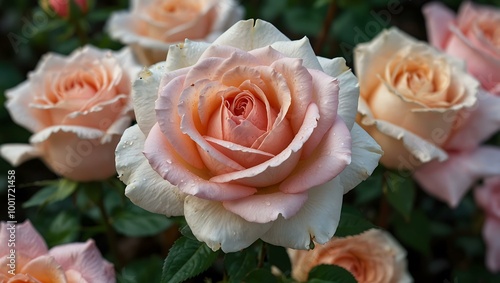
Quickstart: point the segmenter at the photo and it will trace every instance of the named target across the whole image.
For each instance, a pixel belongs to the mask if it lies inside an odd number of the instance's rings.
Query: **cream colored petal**
[[[151,212],[163,214],[169,216],[174,216],[183,215],[185,194],[158,175],[158,173],[152,169],[148,161],[142,153],[144,144],[145,138],[138,125],[134,125],[125,131],[120,142],[117,147],[115,156],[116,160],[116,168],[118,173],[118,177],[127,185],[125,193],[128,198],[135,204]]]
[[[16,167],[28,160],[38,157],[41,155],[37,149],[31,145],[25,144],[5,144],[0,147],[0,155],[6,160],[13,166]]]

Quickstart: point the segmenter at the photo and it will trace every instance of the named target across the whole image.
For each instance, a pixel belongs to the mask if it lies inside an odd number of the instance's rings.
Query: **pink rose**
[[[34,133],[30,140],[30,145],[11,144],[0,147],[2,156],[15,166],[30,158],[39,157],[56,173],[73,180],[82,181],[101,180],[116,174],[114,163],[114,150],[122,133],[131,123],[133,116],[130,94],[131,88],[130,83],[139,70],[133,61],[130,51],[125,48],[117,54],[87,46],[66,57],[55,54],[48,54],[41,61],[34,72],[30,73],[27,80],[14,88],[6,91],[7,100],[6,107],[14,121]]]
[[[61,245],[48,250],[43,238],[38,233],[31,224],[29,220],[21,224],[11,224],[2,221],[0,224],[0,263],[2,267],[0,270],[0,281],[5,283],[24,282],[78,283],[91,283],[95,282],[110,283],[115,282],[115,273],[113,265],[107,261],[103,259],[93,240],[89,240],[84,243],[76,243]],[[8,247],[9,239],[12,233],[15,233],[15,246]]]
[[[500,9],[494,7],[475,4],[467,1],[461,5],[457,15],[442,4],[438,3],[430,3],[424,6],[423,11],[426,21],[429,40],[433,45],[449,54],[465,60],[467,64],[468,71],[478,79],[485,90],[496,95],[500,95]]]
[[[381,163],[388,168],[399,170],[402,174],[407,171],[413,172],[415,178],[426,191],[453,206],[457,205],[463,195],[477,179],[494,174],[500,174],[500,149],[478,146],[500,128],[498,110],[500,106],[500,100],[484,92],[478,92],[479,83],[466,72],[464,63],[425,44],[393,28],[381,33],[370,42],[357,45],[355,52],[355,66],[360,85],[360,101],[358,110],[361,115],[360,120],[362,125],[384,149],[384,155],[381,159]]]
[[[481,187],[475,189],[475,199],[478,206],[485,210],[486,218],[483,228],[483,237],[486,243],[486,264],[489,270],[493,272],[500,272],[500,194],[500,176],[487,179]]]
[[[41,5],[45,8],[47,7],[63,18],[67,17],[69,13],[70,5],[69,1],[74,1],[83,13],[87,12],[88,8],[88,0],[42,0]]]
[[[334,238],[323,245],[317,244],[313,250],[305,251],[288,249],[292,265],[292,276],[297,280],[303,282],[307,281],[309,272],[317,265],[326,264],[337,265],[349,271],[359,283],[404,283],[413,281],[407,270],[406,252],[394,238],[388,233],[382,230],[372,229],[361,234],[342,238]]]
[[[183,214],[195,236],[213,249],[233,252],[247,247],[259,238],[272,244],[308,250],[312,239],[323,244],[332,237],[338,224],[343,194],[368,177],[377,165],[381,152],[379,146],[354,122],[358,97],[357,80],[341,58],[329,59],[316,57],[307,39],[291,41],[268,22],[248,20],[237,23],[211,44],[189,41],[170,48],[166,61],[142,72],[134,84],[134,107],[138,124],[126,130],[117,148],[116,161],[119,177],[127,184],[126,195],[136,204],[148,210],[170,216]]]
[[[145,65],[150,65],[165,60],[168,49],[171,44],[182,42],[186,39],[211,42],[232,25],[243,17],[244,9],[234,0],[210,0],[206,1],[196,0],[186,0],[182,1],[170,0],[131,0],[131,11],[116,12],[112,15],[108,23],[108,29],[111,37],[132,47],[140,62]]]

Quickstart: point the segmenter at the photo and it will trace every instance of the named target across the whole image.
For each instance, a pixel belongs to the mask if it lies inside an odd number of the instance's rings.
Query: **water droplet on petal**
[[[272,204],[268,201],[267,201],[264,203],[268,206],[270,206]]]

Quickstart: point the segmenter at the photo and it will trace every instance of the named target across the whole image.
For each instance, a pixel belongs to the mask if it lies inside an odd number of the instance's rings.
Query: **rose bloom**
[[[292,276],[297,280],[303,282],[307,281],[310,270],[319,265],[326,264],[337,265],[349,271],[359,283],[404,283],[413,281],[407,270],[406,252],[389,233],[376,229],[371,229],[361,234],[342,238],[334,238],[323,245],[317,244],[314,249],[308,251],[287,249],[292,263]]]
[[[31,223],[27,220],[21,224],[12,225],[2,221],[0,224],[0,239],[2,243],[0,246],[0,263],[2,267],[0,270],[0,281],[4,283],[33,282],[72,283],[91,283],[95,282],[110,283],[115,282],[115,273],[113,265],[104,259],[102,257],[93,240],[89,240],[84,243],[74,243],[57,246],[49,250],[44,240],[33,227]],[[15,247],[8,247],[9,239],[13,229],[15,229]],[[15,250],[15,262],[12,261],[12,250]]]
[[[463,62],[439,51],[393,28],[382,32],[370,42],[358,45],[355,51],[355,68],[359,79],[360,93],[359,111],[361,124],[384,149],[384,155],[380,161],[386,167],[397,170],[402,174],[408,171],[414,173],[414,177],[426,191],[453,206],[457,205],[469,187],[479,178],[494,174],[500,174],[500,149],[478,145],[499,129],[500,124],[489,124],[498,117],[498,106],[489,94],[478,93],[479,83],[467,73]]]
[[[131,0],[131,11],[125,11],[113,13],[108,23],[107,28],[112,38],[132,47],[140,62],[146,66],[165,60],[168,49],[171,44],[182,42],[186,39],[211,42],[232,25],[243,18],[244,10],[235,0],[185,0],[181,1],[173,0]]]
[[[480,81],[483,88],[487,91],[496,95],[500,95],[500,9],[495,7],[476,4],[467,1],[462,3],[457,15],[442,4],[436,2],[425,5],[423,9],[430,43],[443,51],[466,61],[468,70],[473,75]]]
[[[45,8],[48,12],[50,9],[60,16],[64,18],[65,17],[67,17],[70,11],[70,5],[69,1],[74,1],[77,6],[78,6],[83,13],[87,12],[88,8],[88,0],[42,0],[41,2],[41,6]]]
[[[29,158],[39,157],[57,174],[76,181],[88,181],[104,179],[116,174],[114,163],[114,150],[123,131],[130,126],[133,116],[132,106],[130,97],[131,81],[140,69],[133,61],[133,56],[128,48],[117,53],[88,46],[73,52],[67,57],[55,54],[49,54],[44,56],[35,70],[28,75],[28,80],[13,88],[6,91],[7,100],[6,107],[15,122],[34,133],[31,137],[29,145],[17,144],[8,144],[1,147],[1,155],[15,167]]]
[[[483,226],[483,237],[486,244],[486,265],[491,272],[500,272],[500,242],[499,238],[500,232],[500,176],[496,176],[487,179],[481,187],[475,189],[475,199],[478,206],[484,209],[486,215],[486,219]]]
[[[116,155],[117,170],[122,181],[127,184],[126,195],[136,204],[150,211],[170,216],[183,215],[195,236],[214,250],[221,248],[226,252],[238,251],[248,246],[258,239],[277,245],[303,249],[308,249],[312,238],[323,244],[332,237],[338,224],[343,194],[368,177],[376,166],[381,154],[380,147],[354,122],[358,97],[357,80],[342,58],[328,59],[316,57],[307,38],[292,42],[268,22],[250,20],[238,22],[212,44],[189,41],[170,48],[166,61],[142,72],[134,84],[133,101],[138,124],[126,130],[117,148]]]

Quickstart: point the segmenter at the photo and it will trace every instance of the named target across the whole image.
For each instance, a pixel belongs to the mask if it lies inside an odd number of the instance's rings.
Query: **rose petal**
[[[340,57],[331,59],[327,59],[322,57],[318,57],[320,63],[325,73],[337,79],[339,83],[339,98],[337,114],[343,119],[349,129],[352,129],[354,124],[357,112],[359,93],[359,87],[358,80],[351,70],[346,64],[345,59]]]
[[[179,188],[182,192],[202,198],[210,200],[219,200],[217,201],[237,199],[254,194],[257,190],[253,187],[243,186],[234,184],[224,183],[217,183],[210,181],[206,181],[209,177],[207,172],[199,170],[191,166],[177,154],[161,131],[158,125],[155,125],[149,134],[145,142],[144,153],[151,165],[163,178]]]
[[[171,71],[178,70],[196,64],[199,60],[201,56],[211,44],[204,42],[197,42],[186,39],[184,43],[179,44],[170,46],[169,51],[166,60],[166,70]]]
[[[299,40],[287,41],[280,41],[272,43],[271,47],[280,52],[291,58],[301,58],[303,61],[302,65],[307,68],[314,69],[314,70],[323,71],[323,70],[307,37],[303,37],[303,38]]]
[[[177,188],[164,179],[155,171],[151,167],[148,161],[142,153],[144,147],[145,137],[138,125],[134,125],[125,131],[116,149],[116,168],[120,180],[127,185],[125,195],[135,204],[149,211],[170,216],[176,216],[183,215],[183,203],[186,195]]]
[[[44,240],[32,225],[30,221],[27,220],[20,224],[15,224],[16,239],[16,251],[23,254],[28,257],[35,258],[44,255],[48,252],[47,246]],[[8,243],[9,236],[11,230],[7,230],[12,227],[13,224],[11,224],[4,222],[0,222],[0,240],[4,243]],[[0,258],[8,255],[8,250],[9,249],[5,248],[0,250]]]
[[[474,182],[482,178],[500,174],[500,149],[488,146],[482,146],[473,151],[465,152],[449,153],[449,158],[442,162],[435,161],[425,164],[416,171],[414,177],[425,191],[445,202],[452,207],[456,207],[463,196]]]
[[[54,258],[48,255],[44,255],[36,258],[32,260],[20,269],[18,273],[23,274],[27,274],[40,282],[63,283],[67,282],[64,271],[60,265],[56,262]]]
[[[57,246],[53,248],[49,251],[49,255],[53,256],[56,261],[61,265],[64,270],[73,270],[78,272],[88,282],[99,282],[108,283],[115,282],[115,274],[113,265],[104,260],[93,240],[89,240],[84,243],[74,243]]]
[[[469,109],[465,109],[460,112],[457,119],[456,124],[457,129],[446,143],[445,148],[451,150],[469,150],[474,148],[487,139],[492,135],[500,130],[500,102],[500,97],[497,97],[483,91],[480,91],[477,96],[478,100],[476,105]]]
[[[423,6],[422,11],[426,22],[426,26],[428,37],[429,42],[434,46],[442,50],[445,49],[448,40],[450,36],[450,31],[449,27],[454,23],[455,19],[455,13],[451,10],[441,3],[437,2],[431,2]]]
[[[259,187],[264,187],[276,184],[280,182],[289,175],[296,165],[300,157],[301,150],[305,142],[310,137],[316,126],[319,118],[318,108],[315,104],[311,104],[308,108],[304,122],[301,128],[287,148],[277,155],[269,160],[263,163],[245,170],[238,171],[215,176],[210,179],[211,182],[222,183],[226,183],[230,182],[245,185]]]
[[[249,20],[244,20],[240,21],[227,30],[218,38],[213,43],[213,45],[226,45],[236,47],[241,49],[247,51],[270,45],[279,41],[291,41],[271,24],[267,22],[258,19],[256,20],[251,19]]]
[[[327,133],[319,145],[315,149],[309,158],[301,160],[291,174],[280,184],[279,188],[282,192],[289,193],[298,193],[303,192],[313,187],[326,183],[335,177],[346,168],[351,161],[351,134],[340,117],[337,117],[335,123]]]
[[[5,144],[0,147],[0,155],[9,162],[12,166],[16,167],[28,160],[41,156],[41,153],[34,147],[30,145],[26,144]]]
[[[246,168],[252,167],[262,163],[275,156],[273,154],[247,147],[242,146],[234,143],[210,137],[204,137],[214,148],[226,156],[230,158],[240,164]]]
[[[251,196],[236,200],[223,202],[224,208],[240,216],[244,219],[250,222],[261,223],[266,223],[274,221],[280,216],[286,219],[288,219],[297,213],[301,209],[302,205],[306,202],[308,195],[307,193],[290,194],[279,192],[275,192],[273,193],[255,194]]]
[[[214,251],[220,248],[226,253],[239,251],[249,246],[254,242],[271,227],[272,223],[255,223],[249,222],[237,215],[225,209],[220,202],[209,201],[191,196],[185,198],[185,216],[187,223],[198,240],[204,242]]]
[[[486,243],[486,264],[488,268],[491,272],[500,272],[500,241],[498,241],[498,235],[500,235],[500,220],[495,218],[487,218],[483,226],[483,230],[482,231],[484,239]]]
[[[342,186],[336,178],[331,181],[308,191],[308,199],[296,215],[288,219],[280,217],[272,223],[272,227],[260,238],[263,240],[274,245],[283,246],[298,249],[309,249],[312,240],[322,244],[326,243],[334,234],[339,222],[342,203],[343,191]]]

